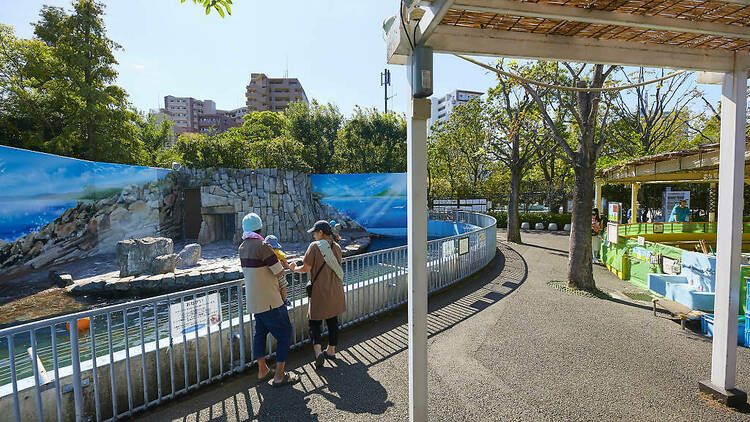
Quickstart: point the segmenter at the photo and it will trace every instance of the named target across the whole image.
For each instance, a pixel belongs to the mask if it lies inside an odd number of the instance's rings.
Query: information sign
[[[173,337],[175,336],[193,332],[205,327],[209,324],[212,326],[221,322],[221,315],[219,307],[220,300],[218,292],[184,301],[170,304],[171,332]]]

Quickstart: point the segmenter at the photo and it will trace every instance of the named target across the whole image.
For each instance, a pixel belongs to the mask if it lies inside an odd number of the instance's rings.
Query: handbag
[[[307,282],[305,287],[306,289],[307,297],[310,298],[312,293],[312,287],[314,282],[317,278],[324,267],[326,265],[324,261],[322,266],[319,269],[316,274],[312,279]]]

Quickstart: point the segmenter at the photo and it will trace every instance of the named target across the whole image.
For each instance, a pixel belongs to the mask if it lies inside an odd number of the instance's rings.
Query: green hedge
[[[571,215],[569,214],[530,213],[519,213],[519,223],[528,222],[531,228],[534,228],[536,223],[543,223],[546,230],[548,227],[549,223],[556,223],[561,231],[565,225],[571,223]],[[497,227],[503,228],[507,228],[507,212],[490,212],[489,214],[497,219]]]

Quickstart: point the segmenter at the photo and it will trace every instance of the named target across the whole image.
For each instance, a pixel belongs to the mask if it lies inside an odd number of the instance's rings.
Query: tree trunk
[[[571,223],[569,260],[568,264],[567,287],[593,291],[595,285],[592,268],[592,250],[591,227],[593,193],[593,169],[590,163],[574,165],[574,181],[573,204]]]
[[[519,202],[519,194],[521,177],[521,173],[520,169],[513,167],[511,171],[510,192],[508,201],[507,222],[507,241],[517,243],[521,243],[520,225],[518,208]]]

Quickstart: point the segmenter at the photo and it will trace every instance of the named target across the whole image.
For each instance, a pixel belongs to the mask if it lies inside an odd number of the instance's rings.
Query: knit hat
[[[275,235],[269,235],[265,237],[265,241],[272,247],[275,249],[282,249],[278,239]]]
[[[255,213],[249,213],[243,218],[242,223],[242,227],[244,232],[253,232],[258,230],[263,227],[261,218]]]

